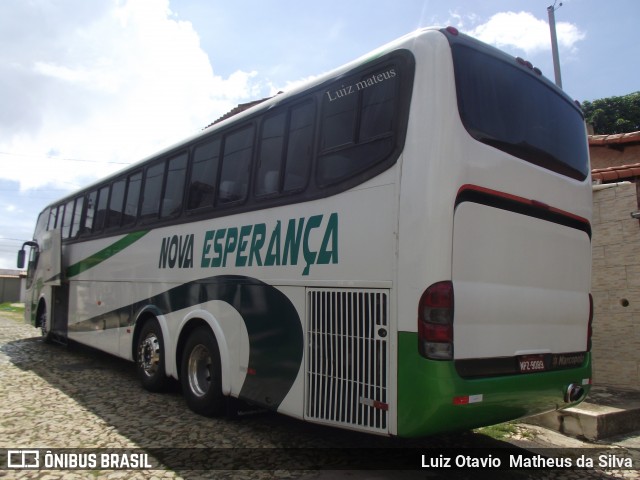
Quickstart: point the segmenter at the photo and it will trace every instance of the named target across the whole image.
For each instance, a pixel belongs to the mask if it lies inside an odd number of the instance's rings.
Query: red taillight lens
[[[419,353],[426,358],[442,360],[448,360],[453,358],[453,323],[454,301],[453,285],[451,281],[442,281],[434,284],[425,290],[419,301],[418,314]]]
[[[453,342],[453,333],[451,325],[439,325],[428,323],[423,323],[423,331],[425,339],[436,342]]]
[[[460,34],[459,33],[458,29],[452,26],[447,26],[449,27],[446,27],[447,32],[448,32],[452,35],[456,36]]]
[[[587,343],[587,351],[591,351],[592,345],[592,338],[593,330],[592,326],[594,313],[594,307],[592,294],[590,292],[589,297],[589,316],[588,320]]]

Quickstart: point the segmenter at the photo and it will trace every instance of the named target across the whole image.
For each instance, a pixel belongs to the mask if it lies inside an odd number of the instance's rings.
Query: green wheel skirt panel
[[[417,437],[447,431],[469,429],[503,422],[574,405],[563,402],[564,392],[567,386],[572,383],[582,384],[583,379],[591,379],[591,355],[587,354],[585,364],[579,368],[548,372],[466,380],[457,375],[453,362],[427,360],[419,355],[417,333],[399,331],[398,360],[398,437]],[[473,395],[473,403],[454,405],[453,398]],[[584,385],[586,391],[590,390],[590,385]]]

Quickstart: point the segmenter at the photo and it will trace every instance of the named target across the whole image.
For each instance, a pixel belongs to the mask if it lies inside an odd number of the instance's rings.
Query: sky
[[[51,202],[201,130],[236,105],[268,96],[339,66],[420,27],[453,25],[470,35],[532,62],[550,79],[554,78],[547,9],[553,0],[368,0],[307,2],[283,0],[1,0],[0,13],[0,269],[15,268],[16,252],[24,241],[31,239],[38,213]],[[640,2],[636,0],[565,0],[554,5],[563,87],[571,97],[581,101],[629,94],[640,90],[640,65],[637,61],[637,47],[640,43]]]

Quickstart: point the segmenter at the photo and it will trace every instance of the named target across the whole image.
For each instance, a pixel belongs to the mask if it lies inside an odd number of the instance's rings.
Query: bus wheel
[[[159,323],[154,318],[145,322],[140,333],[137,348],[137,373],[143,387],[148,391],[157,392],[161,391],[166,387],[167,381],[165,370],[163,354],[164,354],[163,336]]]
[[[208,416],[219,416],[225,412],[225,400],[222,393],[220,356],[216,340],[209,328],[199,327],[190,334],[185,345],[181,365],[180,377],[184,396],[190,409],[201,415]]]
[[[47,319],[46,306],[43,302],[38,309],[37,317],[37,321],[36,319],[37,324],[40,328],[43,341],[47,343],[51,342],[51,335],[50,330],[47,324]]]

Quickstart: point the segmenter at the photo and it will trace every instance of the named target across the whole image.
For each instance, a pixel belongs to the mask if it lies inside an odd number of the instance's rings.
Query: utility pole
[[[553,60],[555,80],[556,85],[560,88],[562,88],[562,84],[560,68],[558,48],[557,38],[556,34],[555,15],[555,11],[561,7],[563,3],[560,3],[556,9],[555,3],[547,8],[548,13],[551,38]]]

